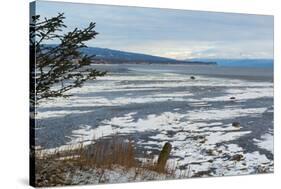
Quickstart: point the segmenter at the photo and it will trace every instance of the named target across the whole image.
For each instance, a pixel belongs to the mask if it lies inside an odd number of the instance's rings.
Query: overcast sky
[[[86,27],[91,21],[96,22],[96,31],[100,33],[95,39],[88,42],[88,46],[114,49],[132,52],[136,52],[161,56],[179,59],[198,58],[273,58],[273,17],[269,16],[238,14],[219,13],[179,10],[163,9],[100,5],[55,2],[37,1],[36,13],[44,17],[52,17],[62,12],[65,13],[65,24],[69,27],[65,31],[74,29],[76,27]],[[49,43],[55,43],[54,41]]]

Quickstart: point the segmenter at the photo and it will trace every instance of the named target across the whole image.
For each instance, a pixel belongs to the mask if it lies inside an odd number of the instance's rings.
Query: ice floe
[[[262,134],[261,139],[254,139],[255,144],[261,148],[271,152],[273,154],[274,147],[273,142],[274,141],[273,138],[273,134],[271,134],[267,133],[263,135]]]

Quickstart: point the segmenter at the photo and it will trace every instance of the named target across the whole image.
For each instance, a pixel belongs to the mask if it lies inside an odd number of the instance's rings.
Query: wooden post
[[[168,142],[166,142],[161,151],[158,158],[157,167],[157,171],[162,172],[165,170],[166,163],[169,157],[172,147],[172,145]]]

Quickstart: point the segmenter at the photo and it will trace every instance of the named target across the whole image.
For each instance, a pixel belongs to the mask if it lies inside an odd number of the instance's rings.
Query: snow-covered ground
[[[95,184],[104,183],[117,183],[132,182],[136,182],[154,180],[158,180],[171,179],[172,177],[168,175],[164,174],[160,174],[155,172],[146,170],[133,168],[127,169],[120,166],[116,166],[110,169],[96,169],[82,170],[84,171],[78,170],[72,173],[69,173],[67,177],[67,181],[73,185]]]
[[[37,144],[50,151],[56,149],[63,149],[79,143],[90,144],[93,139],[97,140],[117,134],[131,137],[134,141],[136,149],[141,149],[149,154],[156,155],[167,140],[173,146],[169,163],[176,164],[177,176],[181,175],[181,170],[189,170],[189,176],[196,176],[213,175],[213,176],[246,174],[262,172],[273,172],[273,83],[269,81],[245,80],[234,78],[195,75],[195,80],[190,79],[191,74],[175,73],[168,73],[162,70],[136,69],[131,69],[130,72],[113,72],[104,77],[89,83],[85,86],[71,91],[72,97],[64,99],[56,99],[42,103],[38,109],[37,117],[39,126],[36,132]],[[232,122],[240,122],[239,126],[232,126]],[[57,137],[51,141],[51,137]]]

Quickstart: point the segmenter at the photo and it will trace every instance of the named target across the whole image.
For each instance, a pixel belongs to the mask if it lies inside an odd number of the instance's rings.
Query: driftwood
[[[157,165],[157,169],[158,171],[163,172],[165,169],[166,164],[170,154],[172,147],[172,145],[168,142],[166,142],[161,151],[158,158]]]

